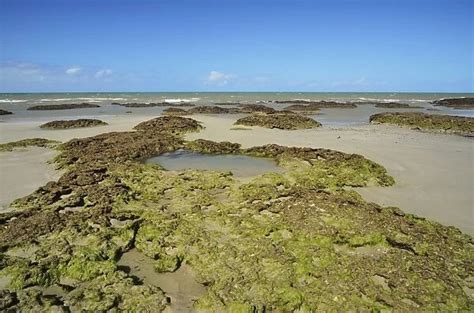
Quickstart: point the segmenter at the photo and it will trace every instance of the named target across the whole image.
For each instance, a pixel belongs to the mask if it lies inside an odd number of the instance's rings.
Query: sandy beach
[[[206,128],[200,132],[189,134],[186,138],[190,140],[201,138],[216,141],[229,141],[239,143],[244,147],[274,143],[282,145],[333,149],[344,152],[360,154],[384,166],[397,183],[390,187],[374,187],[358,188],[357,191],[367,200],[386,206],[396,206],[408,212],[437,221],[445,225],[455,226],[467,233],[474,234],[474,194],[472,189],[474,185],[474,141],[470,138],[460,136],[428,133],[390,126],[372,125],[337,127],[324,127],[314,130],[297,130],[291,131],[273,130],[256,127],[251,130],[233,130],[232,126],[238,115],[196,115],[192,118],[199,120]],[[0,152],[1,199],[0,203],[4,211],[9,202],[20,196],[25,196],[48,181],[58,179],[58,173],[46,162],[54,156],[54,152],[37,148],[29,148],[24,151]],[[138,123],[154,117],[146,115],[116,115],[100,118],[110,125],[90,128],[63,130],[43,130],[38,127],[43,122],[25,121],[0,123],[0,139],[2,143],[28,138],[38,137],[64,141],[71,139],[91,136],[106,132],[131,130]]]

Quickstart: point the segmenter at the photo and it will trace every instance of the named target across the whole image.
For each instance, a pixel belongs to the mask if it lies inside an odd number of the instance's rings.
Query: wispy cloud
[[[95,73],[95,77],[97,78],[101,78],[106,77],[112,75],[113,71],[110,69],[102,69],[100,70]]]
[[[211,71],[208,76],[206,82],[208,84],[213,84],[221,86],[228,84],[229,81],[235,77],[235,75],[231,74],[229,74],[217,71]]]
[[[77,75],[81,73],[82,69],[81,67],[71,67],[73,68],[69,68],[64,72],[68,75],[72,76]]]

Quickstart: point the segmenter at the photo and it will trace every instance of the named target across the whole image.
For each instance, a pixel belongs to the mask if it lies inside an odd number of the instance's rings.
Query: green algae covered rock
[[[81,128],[88,127],[101,126],[108,125],[107,123],[97,119],[78,119],[74,120],[61,120],[48,122],[41,125],[40,124],[40,128],[51,129],[58,129]]]
[[[416,112],[395,112],[393,113],[381,113],[370,116],[370,122],[376,124],[390,124],[418,129],[420,130],[450,133],[467,136],[474,136],[474,118],[470,117],[452,116],[446,115],[428,114]]]
[[[57,182],[51,182],[17,202],[17,211],[0,214],[0,277],[9,279],[9,284],[0,293],[0,309],[18,311],[161,311],[176,299],[166,297],[168,292],[130,275],[127,269],[118,265],[123,253],[133,248],[151,258],[153,271],[174,275],[183,263],[191,268],[206,291],[194,303],[195,310],[216,312],[283,312],[352,311],[473,311],[474,301],[467,293],[474,274],[474,243],[472,238],[455,229],[408,214],[396,208],[386,208],[364,201],[361,195],[344,187],[373,185],[388,186],[395,183],[383,167],[361,156],[324,149],[299,148],[270,145],[241,149],[238,144],[204,141],[183,142],[180,121],[173,130],[165,120],[154,121],[136,132],[112,133],[71,141],[61,146],[57,161],[68,169]],[[139,163],[144,158],[179,148],[186,148],[208,153],[236,153],[274,158],[286,171],[279,173],[268,173],[244,182],[236,180],[228,172],[188,170],[169,172],[155,165]],[[51,287],[61,291],[51,294]]]
[[[316,128],[321,126],[320,123],[308,117],[296,114],[282,113],[275,113],[271,114],[255,114],[238,119],[233,125],[258,126],[266,128],[274,128],[287,130],[306,129]]]
[[[181,134],[189,132],[193,132],[198,131],[203,128],[199,123],[199,122],[193,119],[177,116],[163,116],[147,121],[141,123],[135,126],[134,129],[145,132],[157,132],[166,133]]]
[[[190,150],[202,153],[215,154],[225,154],[238,153],[240,150],[240,144],[228,142],[215,142],[203,139],[196,139],[198,140],[191,141],[186,143],[186,148]]]
[[[13,142],[11,142],[0,144],[0,152],[3,151],[13,151],[14,149],[30,147],[31,146],[41,147],[48,148],[54,148],[61,142],[57,141],[48,139],[40,138],[32,138],[28,139],[25,139]]]

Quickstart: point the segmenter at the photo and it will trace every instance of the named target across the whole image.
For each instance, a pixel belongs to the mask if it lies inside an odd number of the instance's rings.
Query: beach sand
[[[239,116],[233,115],[209,116],[197,115],[191,117],[202,122],[206,128],[200,132],[187,135],[188,140],[201,138],[217,141],[228,141],[241,143],[243,147],[247,147],[272,143],[290,146],[302,146],[333,149],[350,153],[358,153],[384,166],[395,179],[395,186],[358,188],[357,191],[367,200],[386,206],[397,206],[407,212],[432,219],[446,225],[456,226],[468,234],[474,234],[474,196],[473,191],[474,181],[474,141],[470,138],[452,135],[425,133],[397,127],[377,125],[369,125],[338,127],[324,127],[313,130],[286,131],[265,129],[257,127],[250,130],[232,130],[232,124]],[[0,204],[4,210],[7,203],[18,197],[26,195],[46,182],[57,178],[59,174],[46,162],[54,156],[54,152],[38,148],[32,148],[24,151],[0,152],[1,172],[1,183]],[[43,130],[38,127],[42,122],[25,121],[0,123],[0,143],[27,138],[39,137],[64,141],[74,138],[90,136],[105,132],[130,130],[140,122],[155,117],[147,115],[120,115],[100,118],[111,125],[91,128],[64,130]]]

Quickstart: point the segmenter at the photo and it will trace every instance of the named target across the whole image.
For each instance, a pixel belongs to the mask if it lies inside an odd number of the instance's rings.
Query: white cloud
[[[103,69],[98,71],[97,71],[95,75],[96,78],[100,78],[104,77],[109,76],[114,72],[110,69]]]
[[[64,72],[68,75],[69,75],[73,76],[79,74],[82,70],[82,68],[78,67],[73,67],[68,69]]]
[[[226,85],[229,81],[230,80],[235,77],[235,76],[231,74],[227,74],[222,72],[216,71],[211,71],[209,74],[206,82],[209,84],[224,85]]]

